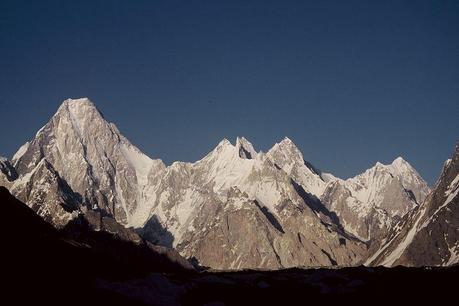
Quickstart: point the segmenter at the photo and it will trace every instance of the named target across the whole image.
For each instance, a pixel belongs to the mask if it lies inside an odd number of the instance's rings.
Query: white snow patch
[[[338,180],[343,180],[339,178],[330,173],[323,172],[322,171],[320,175],[321,177],[326,183]]]
[[[14,167],[15,166],[18,160],[24,155],[28,148],[30,144],[31,143],[27,142],[23,145],[22,145],[14,155],[12,159],[13,163]]]
[[[176,214],[180,225],[184,225],[193,211],[194,205],[194,194],[193,190],[189,189],[187,189],[183,197],[183,201],[176,206]]]
[[[41,132],[43,131],[46,126],[45,124],[44,126],[37,131],[35,137],[38,137]]]
[[[138,149],[131,145],[127,144],[121,144],[120,147],[121,152],[128,162],[134,169],[136,174],[137,181],[140,186],[145,186],[148,182],[148,175],[152,166],[154,162],[151,158],[140,152]]]

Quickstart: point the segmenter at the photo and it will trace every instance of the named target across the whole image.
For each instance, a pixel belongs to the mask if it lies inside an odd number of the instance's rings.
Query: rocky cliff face
[[[39,163],[34,167],[32,171],[22,176],[10,185],[10,190],[16,197],[25,202],[44,219],[52,224],[57,228],[62,228],[77,215],[80,207],[81,199],[79,195],[73,192],[65,180],[62,179],[50,163],[45,159],[41,159]]]
[[[267,156],[272,160],[275,165],[283,170],[308,193],[318,198],[324,191],[326,183],[315,168],[312,165],[305,161],[303,155],[292,141],[292,140],[286,137],[279,143],[277,143],[268,151]]]
[[[40,129],[34,138],[20,149],[13,158],[13,163],[22,180],[35,171],[44,158],[52,166],[79,197],[84,205],[103,209],[117,220],[125,224],[130,224],[132,217],[142,202],[142,190],[148,184],[149,174],[164,167],[161,161],[151,159],[142,153],[123,136],[119,132],[115,125],[106,121],[90,100],[86,99],[69,100],[63,102],[56,113],[44,127]]]
[[[391,165],[378,164],[357,177],[345,181],[322,173],[305,160],[301,152],[290,139],[286,138],[266,153],[257,152],[247,138],[237,138],[235,144],[225,139],[202,159],[194,163],[176,162],[166,167],[161,160],[154,160],[142,153],[121,134],[114,124],[107,122],[89,99],[65,100],[47,124],[39,130],[35,137],[19,149],[10,163],[5,160],[0,165],[0,184],[6,186],[44,218],[57,227],[63,227],[83,212],[97,211],[125,226],[134,228],[147,240],[177,249],[180,253],[204,266],[220,269],[264,268],[269,269],[299,266],[346,266],[360,264],[379,248],[384,237],[395,228],[395,224],[420,205],[429,190],[424,181],[407,162],[398,157]]]
[[[433,190],[428,196],[424,202],[400,221],[395,230],[390,236],[388,240],[377,253],[368,260],[367,264],[375,265],[379,264],[389,266],[397,265],[420,266],[447,266],[459,263],[459,163],[459,146],[458,144],[451,160],[446,161],[440,177]]]
[[[14,181],[17,177],[17,173],[14,167],[13,167],[8,159],[0,156],[0,182],[4,182],[5,186],[8,182]]]
[[[284,171],[279,167],[265,154],[257,153],[245,138],[237,138],[235,145],[224,139],[214,150],[201,160],[195,163],[176,163],[166,168],[163,174],[159,175],[157,184],[154,188],[155,205],[151,209],[152,219],[143,227],[143,232],[153,237],[155,232],[163,234],[156,238],[165,243],[170,243],[186,257],[194,257],[202,265],[220,269],[275,268],[298,266],[351,265],[359,263],[366,252],[365,245],[356,239],[349,238],[339,227],[326,209],[311,196]],[[158,231],[158,223],[162,225],[163,231]]]

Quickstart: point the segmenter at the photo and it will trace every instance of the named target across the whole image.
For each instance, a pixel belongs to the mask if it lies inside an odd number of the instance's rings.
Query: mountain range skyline
[[[371,164],[368,165],[361,170],[354,169],[355,174],[352,174],[348,177],[340,175],[334,172],[334,170],[326,167],[323,169],[314,162],[314,166],[319,170],[325,173],[333,174],[336,177],[345,180],[351,178],[378,164],[389,165],[399,158],[410,161],[401,154],[395,154],[393,158],[389,158],[382,160],[376,160]],[[220,143],[225,140],[231,143],[236,143],[240,137],[245,138],[247,137],[244,135],[237,135],[233,137],[223,137],[213,144],[209,144],[210,148],[200,156],[193,160],[173,160],[167,156],[161,156],[146,154],[150,157],[160,159],[168,166],[176,162],[190,162],[192,163],[198,161],[203,156],[214,148]],[[255,146],[257,152],[268,152],[273,145],[286,139],[292,141],[291,137],[284,135],[279,139],[275,139],[271,144],[264,147],[264,151]],[[0,152],[0,156],[10,159],[14,157],[13,156],[17,151],[18,147],[10,150],[4,150]],[[92,100],[87,97],[83,97],[79,98],[73,98],[65,100],[67,101],[75,101],[84,103],[88,101],[93,104]],[[429,184],[431,186],[435,183],[438,177],[438,174],[429,180],[423,177]],[[97,110],[102,114],[107,113],[104,111],[97,107]],[[298,146],[296,141],[294,141],[303,153],[304,151],[302,148]],[[311,162],[306,156],[304,161]],[[108,122],[113,122],[109,117]],[[136,146],[140,148],[139,144],[135,143]],[[29,140],[27,138],[22,144]],[[125,135],[124,129],[122,131]],[[6,151],[9,154],[5,154]]]
[[[16,115],[2,117],[0,124],[0,154],[9,156],[52,115],[65,98],[91,97],[111,121],[116,122],[125,135],[150,156],[162,158],[168,164],[176,160],[195,162],[223,138],[234,139],[240,134],[254,142],[264,152],[287,135],[317,167],[344,178],[353,177],[378,161],[388,164],[397,156],[404,156],[432,186],[444,161],[450,156],[450,146],[457,141],[459,105],[458,75],[459,67],[459,6],[457,1],[411,1],[353,2],[331,1],[326,4],[310,1],[234,1],[223,3],[188,1],[184,4],[173,1],[138,1],[134,4],[117,1],[108,5],[103,1],[50,1],[38,3],[31,1],[1,1],[0,6],[1,65],[3,72],[0,84],[0,108]]]
[[[12,158],[0,160],[0,184],[35,211],[38,215],[58,229],[63,229],[83,217],[94,223],[94,212],[107,217],[121,227],[133,231],[151,243],[176,250],[180,255],[202,267],[237,270],[255,268],[279,269],[292,267],[341,266],[382,263],[389,266],[400,261],[407,265],[417,265],[421,262],[431,262],[427,256],[415,257],[403,253],[426,244],[421,240],[413,239],[413,235],[424,235],[423,227],[429,226],[433,228],[428,235],[436,235],[436,243],[443,249],[435,259],[435,265],[452,265],[458,260],[455,227],[451,226],[452,233],[442,237],[445,228],[453,224],[458,187],[457,167],[459,155],[457,146],[453,158],[445,161],[440,181],[431,189],[415,169],[403,158],[397,157],[389,164],[377,163],[355,177],[344,180],[322,171],[305,159],[300,149],[288,137],[277,143],[266,152],[256,151],[250,141],[243,137],[237,137],[234,144],[224,139],[202,158],[193,163],[177,161],[167,166],[161,159],[152,159],[141,151],[123,135],[114,123],[109,121],[88,98],[65,100],[46,124],[36,132],[34,137],[20,147]]]

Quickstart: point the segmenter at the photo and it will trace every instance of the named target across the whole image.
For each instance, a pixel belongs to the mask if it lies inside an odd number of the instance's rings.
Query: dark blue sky
[[[431,185],[439,174],[443,161],[450,157],[459,135],[459,1],[175,1],[2,1],[0,5],[0,155],[10,156],[40,128],[55,112],[62,100],[69,97],[90,97],[109,120],[115,122],[124,135],[151,157],[160,157],[168,163],[174,160],[194,161],[202,157],[224,137],[233,141],[237,135],[246,136],[259,149],[266,150],[285,136],[292,138],[308,160],[318,167],[345,178],[356,174],[378,161],[389,162],[399,155],[404,156]]]

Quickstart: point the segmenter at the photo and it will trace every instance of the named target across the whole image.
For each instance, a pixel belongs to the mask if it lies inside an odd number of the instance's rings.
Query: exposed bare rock
[[[12,181],[16,179],[18,175],[17,174],[16,170],[11,164],[9,160],[5,158],[0,156],[0,183],[5,185]]]
[[[41,159],[39,163],[34,167],[32,171],[14,181],[10,186],[11,192],[18,198],[25,203],[35,211],[44,219],[58,228],[62,228],[78,214],[79,206],[81,202],[79,195],[75,194],[63,179],[59,175],[50,163],[45,159]]]

